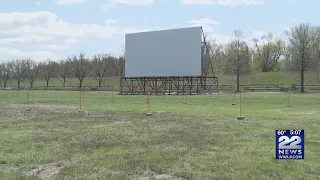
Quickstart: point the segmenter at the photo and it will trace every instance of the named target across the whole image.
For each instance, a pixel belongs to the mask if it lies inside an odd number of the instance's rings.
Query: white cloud
[[[208,18],[202,18],[197,20],[192,20],[186,21],[186,26],[191,26],[189,25],[196,26],[202,26],[204,32],[208,39],[209,40],[213,40],[213,39],[219,44],[225,44],[231,41],[233,37],[228,35],[218,34],[220,33],[215,33],[213,27],[212,29],[212,25],[219,25],[220,23],[216,21],[212,20]],[[199,0],[202,1],[204,2],[204,0]]]
[[[205,18],[204,18],[197,20],[193,20],[187,21],[187,23],[196,24],[211,24],[216,25],[221,24],[219,22],[211,20],[212,19]]]
[[[186,22],[187,24],[191,24],[193,26],[202,26],[203,30],[208,33],[211,32],[213,32],[214,31],[212,27],[210,26],[212,25],[216,25],[220,24],[216,21],[214,21],[210,19],[206,18],[201,18],[203,19],[195,20],[191,20]]]
[[[252,35],[245,38],[246,42],[250,45],[248,46],[255,47],[255,44],[253,40],[255,38],[259,39],[258,40],[258,45],[262,45],[267,43],[269,41],[265,40],[261,40],[262,36],[267,35],[271,32],[268,32],[260,30],[255,30]],[[273,36],[272,41],[275,41],[280,39],[285,40],[284,32],[283,31],[279,31],[281,32],[272,33]]]
[[[120,4],[135,5],[143,5],[150,4],[154,3],[154,0],[109,0],[108,2],[111,4]]]
[[[118,33],[120,34],[124,34],[122,35],[129,33],[145,32],[150,31],[154,31],[160,29],[158,28],[144,28],[128,27],[124,27],[126,28],[122,28]],[[123,37],[124,39],[124,36]]]
[[[36,4],[37,6],[41,6],[42,5],[40,1],[39,3],[37,0]]]
[[[70,38],[60,39],[55,39],[55,37],[53,36],[42,36],[34,35],[26,36],[28,35],[25,36],[15,37],[1,38],[0,40],[0,44],[9,46],[20,45],[25,44],[23,45],[34,46],[41,46],[42,48],[55,49],[60,49],[67,48],[71,45],[77,43],[77,40],[75,39]]]
[[[257,30],[253,32],[253,38],[261,38],[262,36],[267,34],[265,31]]]
[[[192,5],[211,5],[215,4],[225,6],[229,6],[246,5],[262,5],[264,4],[264,0],[181,0],[181,4]]]
[[[233,38],[233,36],[229,35],[225,35],[218,33],[213,33],[211,34],[210,34],[206,37],[209,39],[214,39],[217,44],[226,44],[230,42]]]
[[[107,3],[102,5],[101,8],[102,11],[104,12],[116,7],[118,5],[146,5],[153,4],[154,2],[154,0],[108,0],[108,2]]]
[[[61,5],[67,5],[78,4],[82,4],[86,2],[86,0],[55,0],[55,3]]]
[[[25,58],[30,58],[36,61],[42,61],[46,59],[56,59],[57,57],[53,52],[49,51],[23,51],[13,48],[2,48],[4,49],[0,49],[1,54],[2,54],[1,58],[7,60]]]
[[[91,38],[117,38],[124,39],[124,34],[127,33],[146,31],[151,30],[148,28],[140,27],[123,27],[115,26],[117,22],[116,20],[108,19],[105,21],[106,25],[88,24],[76,24],[64,21],[55,14],[48,11],[39,11],[35,12],[20,12],[0,13],[0,47],[2,47],[2,51],[0,54],[0,59],[13,58],[25,56],[29,56],[32,58],[42,59],[46,56],[55,57],[52,51],[63,49],[66,49],[78,43],[78,42],[87,40]],[[21,47],[27,47],[31,50],[42,50],[38,52],[24,52],[24,48]],[[69,52],[73,54],[77,52]]]
[[[104,12],[116,7],[116,4],[104,4],[101,6],[101,10]]]
[[[271,33],[269,32],[259,30],[255,30],[257,31],[254,31],[253,36],[252,38],[256,38],[261,39],[262,36],[267,35],[267,36]],[[283,32],[288,29],[285,29],[285,27],[282,29],[283,31],[280,31],[276,33],[272,33],[273,39],[274,40],[276,40],[280,38],[282,39],[284,34],[285,33]]]
[[[113,19],[107,19],[105,22],[105,24],[109,25],[114,24],[118,24],[118,21]]]
[[[109,38],[113,36],[117,31],[116,27],[106,25],[86,24],[74,24],[65,22],[57,17],[56,14],[46,11],[40,11],[36,12],[22,12],[0,13],[0,44],[13,45],[18,44],[39,45],[51,47],[56,47],[52,45],[58,45],[63,47],[67,47],[77,42],[78,39],[88,37],[102,37]]]
[[[212,0],[181,0],[181,4],[191,4],[189,5],[193,4],[191,5],[196,4],[214,4],[214,1]]]

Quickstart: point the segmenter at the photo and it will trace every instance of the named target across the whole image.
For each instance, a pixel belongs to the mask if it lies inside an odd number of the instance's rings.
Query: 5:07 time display
[[[300,135],[301,134],[301,130],[290,130],[290,135]]]

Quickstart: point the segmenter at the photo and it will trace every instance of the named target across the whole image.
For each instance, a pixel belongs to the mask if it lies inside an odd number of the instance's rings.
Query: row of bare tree
[[[213,64],[212,68],[213,72],[224,73],[231,73],[237,76],[237,90],[239,92],[240,76],[249,74],[253,71],[259,70],[263,72],[278,71],[282,70],[289,71],[298,71],[301,75],[301,92],[304,92],[304,73],[307,71],[317,71],[318,83],[320,83],[320,27],[311,26],[310,24],[300,24],[286,32],[287,39],[275,38],[271,33],[264,35],[260,38],[252,39],[254,47],[250,47],[243,34],[239,29],[234,32],[234,38],[226,45],[219,45],[213,40],[206,42],[206,54]],[[94,77],[99,87],[101,86],[107,76],[122,76],[124,73],[124,57],[115,57],[108,55],[97,55],[91,58],[87,57],[81,52],[80,55],[67,58],[67,60],[56,62],[48,60],[44,62],[37,63],[29,59],[23,59],[4,62],[0,64],[0,79],[4,84],[5,88],[10,77],[16,79],[19,88],[21,82],[27,80],[32,88],[36,78],[44,78],[48,86],[51,78],[55,77],[60,79],[65,87],[66,79],[70,77],[74,77],[78,78],[80,87],[82,87],[84,78],[89,77]]]
[[[320,85],[320,27],[312,26],[306,23],[304,23],[294,27],[288,31],[285,32],[287,39],[275,38],[271,33],[263,35],[260,39],[256,38],[252,40],[255,47],[250,48],[242,32],[239,30],[234,30],[234,39],[226,45],[219,45],[213,40],[207,42],[208,53],[214,68],[214,72],[222,73],[228,73],[236,75],[237,79],[237,91],[239,91],[239,82],[240,76],[249,74],[253,71],[269,72],[274,71],[295,71],[300,73],[301,92],[304,92],[304,73],[307,71],[313,71],[317,73],[317,80]]]
[[[67,58],[67,60],[63,60],[58,62],[47,60],[43,62],[38,63],[30,59],[18,59],[0,63],[0,79],[3,83],[5,88],[7,87],[7,83],[10,78],[15,79],[19,89],[21,82],[26,80],[28,81],[31,88],[32,88],[34,83],[37,78],[41,78],[45,79],[48,88],[51,77],[52,78],[59,78],[65,87],[67,78],[76,77],[79,81],[79,86],[82,87],[83,85],[83,80],[87,77],[94,77],[97,82],[99,87],[101,86],[107,76],[118,76],[123,75],[124,71],[124,57],[114,57],[109,55],[103,54],[96,55],[91,58],[87,57],[81,52],[80,55]]]

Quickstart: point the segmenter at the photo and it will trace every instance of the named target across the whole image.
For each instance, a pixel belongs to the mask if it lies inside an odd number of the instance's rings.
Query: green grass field
[[[231,105],[234,101],[234,94],[220,94],[188,96],[184,105],[184,96],[150,96],[150,106],[153,116],[146,116],[147,107],[146,96],[122,96],[106,92],[85,92],[81,108],[84,110],[84,115],[79,114],[80,104],[79,92],[45,91],[0,91],[0,179],[120,179],[194,179],[198,180],[209,179],[251,180],[290,179],[320,179],[320,94],[290,94],[290,101],[291,107],[285,107],[288,103],[288,95],[283,93],[252,93],[242,94],[242,102],[244,121],[238,121],[239,109],[239,94],[236,95],[236,106]],[[305,129],[305,160],[275,160],[275,129]]]
[[[250,84],[282,84],[286,86],[291,86],[292,83],[296,83],[299,84],[300,80],[300,73],[280,72],[270,72],[264,73],[260,72],[256,72],[251,75],[241,77],[241,84],[249,85]],[[236,85],[236,78],[234,75],[222,74],[215,74],[219,79],[219,84],[228,85]],[[118,87],[120,82],[119,77],[108,77],[102,85],[102,86],[113,87]],[[314,73],[305,73],[305,84],[320,84],[317,81],[316,74]],[[98,84],[94,78],[85,78],[83,84],[85,86],[97,86]],[[66,86],[78,86],[79,82],[77,78],[67,78]],[[49,83],[49,86],[58,86],[62,87],[62,81],[57,78],[52,78]],[[39,77],[35,82],[33,86],[46,86],[46,83],[44,79]],[[8,80],[8,87],[17,87],[17,82],[13,79]],[[21,85],[21,87],[26,86],[30,86],[26,79]]]

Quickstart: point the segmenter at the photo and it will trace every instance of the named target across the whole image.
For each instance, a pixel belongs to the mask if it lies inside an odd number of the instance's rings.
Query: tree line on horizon
[[[244,75],[248,75],[254,72],[274,72],[281,71],[298,72],[300,75],[300,83],[301,87],[300,91],[304,93],[304,78],[305,72],[316,72],[317,82],[320,85],[320,26],[313,26],[307,23],[302,23],[285,32],[286,38],[275,37],[272,33],[268,33],[261,36],[262,37],[251,39],[255,47],[250,47],[241,30],[235,30],[233,34],[233,39],[227,45],[221,45],[217,44],[214,39],[207,42],[207,46],[206,53],[211,61],[214,73],[223,73],[236,75],[237,80],[237,91],[239,91],[240,81],[240,77]]]
[[[6,88],[8,80],[11,78],[16,80],[18,88],[20,88],[21,82],[27,81],[32,89],[35,80],[42,78],[46,81],[46,86],[49,87],[50,80],[53,78],[58,78],[62,83],[63,87],[65,87],[67,78],[77,78],[79,81],[79,88],[83,87],[83,82],[86,77],[94,77],[97,83],[100,88],[106,78],[106,77],[123,75],[124,71],[124,56],[115,57],[108,54],[99,54],[92,57],[86,57],[84,53],[81,53],[77,56],[75,55],[64,60],[58,62],[50,60],[49,59],[41,62],[37,62],[33,60],[28,58],[22,59],[17,59],[9,61],[3,62],[0,65],[0,79],[3,83],[3,87]]]
[[[287,40],[276,37],[271,33],[265,34],[259,38],[251,39],[255,47],[250,47],[241,30],[235,30],[233,34],[233,39],[228,43],[224,45],[217,44],[214,39],[206,42],[205,58],[209,59],[213,66],[213,73],[223,73],[235,75],[237,80],[237,91],[239,91],[240,81],[240,76],[248,75],[254,72],[292,71],[300,73],[301,92],[304,92],[304,76],[305,72],[310,71],[316,72],[317,76],[317,83],[320,84],[320,26],[313,26],[307,23],[302,23],[285,32]],[[10,78],[15,79],[19,89],[21,82],[27,81],[32,88],[35,80],[42,78],[46,81],[46,85],[48,88],[51,78],[59,78],[65,88],[67,78],[77,78],[79,81],[79,87],[83,87],[83,80],[87,77],[94,77],[99,87],[103,84],[107,77],[114,76],[124,76],[124,71],[125,61],[124,56],[115,57],[108,54],[99,54],[92,57],[87,57],[84,53],[80,53],[78,56],[74,55],[58,62],[50,60],[45,60],[40,63],[28,58],[22,59],[17,59],[0,63],[0,79],[3,83],[5,89]]]

